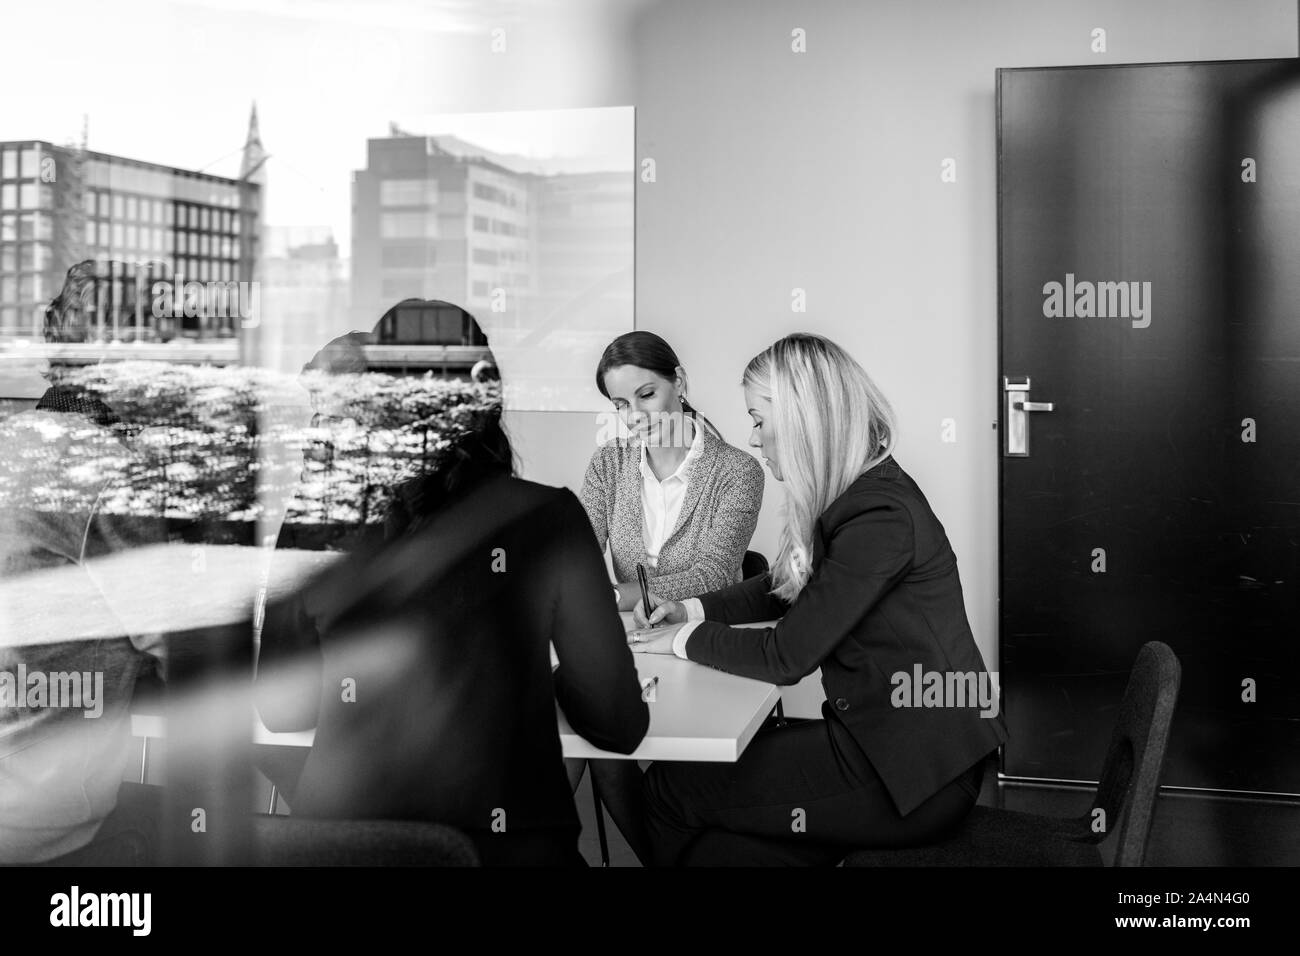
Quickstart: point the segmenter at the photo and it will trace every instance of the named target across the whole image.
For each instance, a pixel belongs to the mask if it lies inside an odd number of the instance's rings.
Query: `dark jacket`
[[[813,530],[812,576],[791,605],[770,595],[770,577],[756,577],[700,597],[707,621],[698,625],[685,644],[688,658],[722,670],[780,684],[794,684],[820,666],[827,698],[822,714],[847,728],[884,781],[899,812],[905,815],[1008,738],[1001,716],[980,717],[980,706],[894,707],[895,675],[936,672],[981,674],[986,669],[969,627],[955,557],[942,526],[917,485],[890,457],[862,475],[820,515]],[[777,626],[756,631],[726,625],[779,618]]]
[[[576,853],[577,814],[564,770],[556,716],[557,700],[575,730],[601,748],[629,754],[641,743],[649,718],[602,558],[584,511],[572,492],[503,476],[489,479],[449,501],[413,534],[350,556],[306,589],[301,605],[288,600],[268,608],[262,633],[258,705],[269,730],[318,729],[292,805],[294,813],[323,817],[424,820],[455,825],[474,838],[485,861],[510,862],[510,836],[552,832]],[[553,641],[561,665],[553,674],[547,646]]]

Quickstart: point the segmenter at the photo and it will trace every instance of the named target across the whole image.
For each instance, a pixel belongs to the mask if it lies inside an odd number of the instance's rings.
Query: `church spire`
[[[256,103],[254,102],[251,109],[247,136],[243,151],[239,180],[261,183],[265,181],[264,165],[268,156],[261,142]]]

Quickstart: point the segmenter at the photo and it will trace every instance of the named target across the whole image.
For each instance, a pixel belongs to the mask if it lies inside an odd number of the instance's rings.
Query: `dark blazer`
[[[900,814],[907,814],[1008,738],[1002,716],[980,717],[980,707],[894,707],[895,673],[936,672],[982,673],[986,669],[968,624],[956,560],[943,528],[916,483],[890,457],[861,476],[819,516],[813,532],[812,576],[791,605],[770,595],[770,576],[756,577],[700,597],[706,619],[686,641],[687,657],[725,671],[781,684],[794,684],[820,666],[827,698],[822,714],[846,726],[883,780]],[[777,626],[761,630],[732,628],[726,625],[779,618]]]
[[[576,856],[577,814],[564,770],[556,718],[557,699],[575,730],[599,747],[628,754],[646,733],[649,717],[600,551],[584,511],[572,492],[499,475],[454,498],[414,534],[353,554],[308,587],[300,602],[282,601],[269,608],[262,631],[257,703],[269,730],[317,728],[315,742],[290,806],[306,816],[422,820],[451,824],[470,834],[485,862],[511,862],[511,838],[552,835]],[[561,666],[552,674],[548,645],[553,641]]]

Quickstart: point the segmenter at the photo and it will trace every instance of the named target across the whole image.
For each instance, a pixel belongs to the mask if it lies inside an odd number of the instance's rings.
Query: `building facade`
[[[209,295],[210,289],[253,281],[261,214],[261,188],[258,184],[37,141],[0,142],[0,342],[21,338],[41,340],[45,309],[60,290],[70,267],[88,259],[98,264],[94,314],[87,326],[86,343],[234,340],[240,334],[241,316],[231,308],[227,297]],[[155,282],[201,284],[204,294],[178,300],[170,296],[156,309]]]

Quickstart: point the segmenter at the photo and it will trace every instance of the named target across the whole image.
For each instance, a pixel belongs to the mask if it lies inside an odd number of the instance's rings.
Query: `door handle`
[[[1032,402],[1027,400],[1031,383],[1029,377],[1015,377],[1003,376],[1003,382],[1006,405],[1004,436],[1004,457],[1029,457],[1029,441],[1028,412],[1054,412],[1054,402]]]

